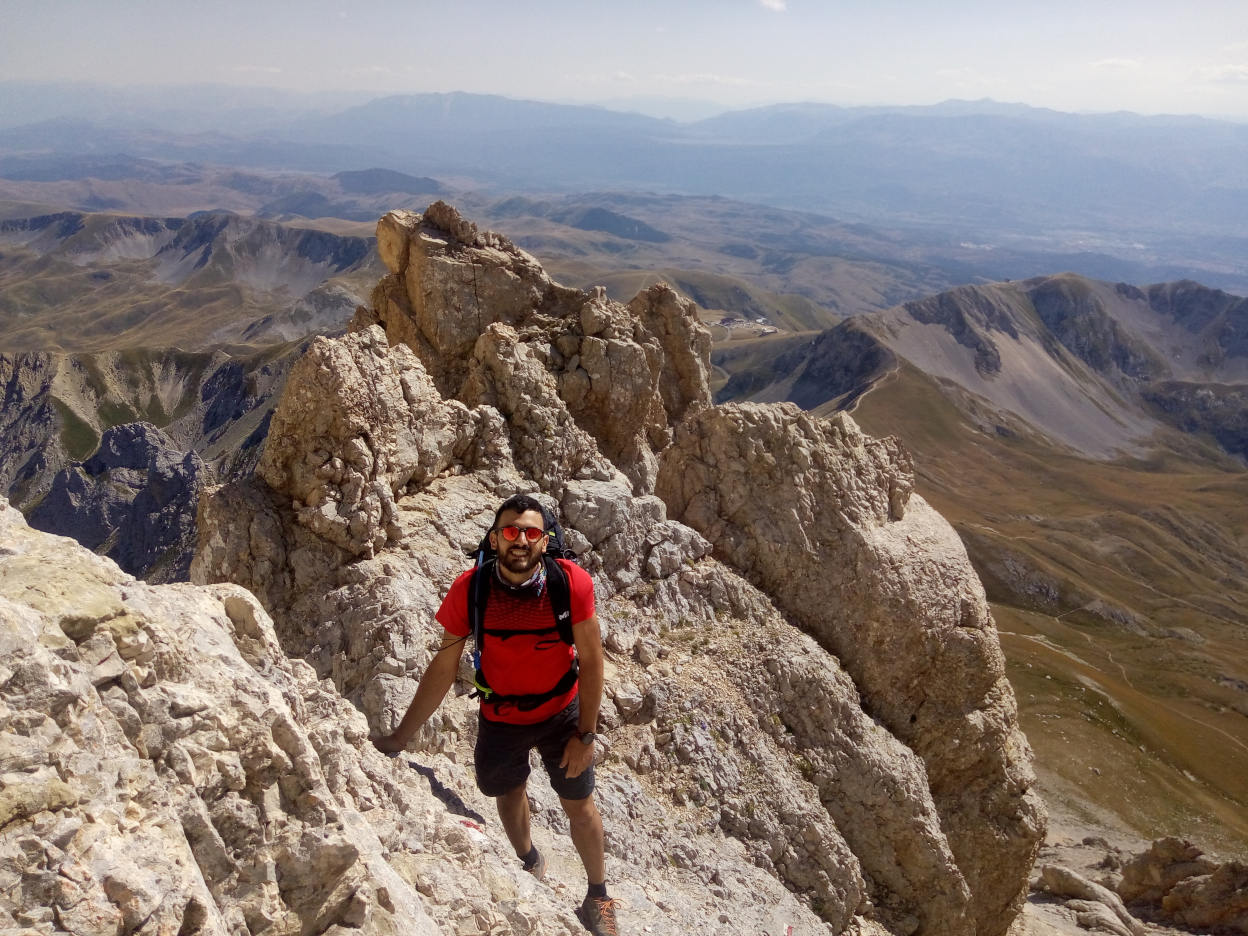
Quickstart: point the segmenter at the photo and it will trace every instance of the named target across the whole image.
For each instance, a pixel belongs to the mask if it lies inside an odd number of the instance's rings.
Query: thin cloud
[[[774,12],[787,12],[787,0],[759,0],[759,4],[764,8]]]
[[[350,81],[410,81],[413,75],[417,74],[418,70],[415,66],[408,64],[398,67],[374,64],[360,65],[342,67],[336,70],[337,74]]]
[[[624,70],[617,70],[609,73],[589,74],[565,74],[561,76],[564,82],[576,85],[635,85],[639,79],[634,75]]]
[[[1219,66],[1204,68],[1199,71],[1199,78],[1209,82],[1227,84],[1248,84],[1248,65],[1227,64]]]
[[[740,87],[759,86],[759,82],[750,79],[707,73],[689,73],[685,74],[658,74],[654,76],[657,80],[667,83],[683,85],[714,85]]]
[[[1099,70],[1114,71],[1138,70],[1144,66],[1141,60],[1128,58],[1106,58],[1091,63],[1092,67]]]
[[[230,70],[234,72],[241,73],[281,74],[283,70],[281,67],[249,64],[231,66]]]

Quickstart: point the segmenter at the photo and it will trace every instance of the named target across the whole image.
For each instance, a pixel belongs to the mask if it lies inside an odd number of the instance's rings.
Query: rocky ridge
[[[287,651],[306,660],[383,731],[399,717],[429,656],[431,614],[503,495],[536,489],[559,508],[571,541],[595,578],[608,649],[608,750],[601,770],[612,880],[633,893],[677,867],[726,908],[718,932],[752,932],[724,856],[736,853],[803,901],[831,932],[1002,933],[1017,912],[1044,823],[983,593],[954,532],[912,492],[912,471],[897,444],[866,439],[847,417],[826,424],[786,408],[712,407],[707,386],[709,343],[692,306],[661,285],[625,305],[553,283],[531,257],[438,203],[423,215],[394,211],[378,225],[378,249],[389,270],[343,339],[315,339],[291,374],[254,479],[226,486],[202,502],[193,580],[245,584],[265,606]],[[420,756],[469,761],[473,706],[461,697],[447,703],[414,745]],[[682,926],[670,901],[642,897],[638,909]],[[539,822],[558,830],[559,813],[535,783]],[[470,781],[454,789],[470,800]]]
[[[237,586],[148,585],[64,538],[29,529],[17,511],[0,500],[0,876],[0,927],[11,933],[243,933],[247,932],[578,933],[570,912],[579,867],[557,823],[558,806],[536,785],[537,840],[551,858],[550,884],[538,884],[513,861],[456,745],[389,762],[370,746],[366,719],[304,661],[289,658],[256,598]],[[749,796],[724,799],[744,817],[777,793],[792,735],[777,725],[770,738],[750,736],[769,712],[801,712],[813,683],[820,702],[788,723],[805,742],[811,723],[842,726],[826,736],[843,768],[862,768],[843,754],[887,733],[832,696],[844,675],[826,671],[826,654],[780,620],[747,634],[742,627],[684,625],[640,652],[668,693],[617,681],[608,715],[624,744],[651,717],[675,737],[685,791],[662,792],[645,760],[605,768],[599,794],[611,816],[612,873],[651,859],[644,882],[621,874],[633,932],[824,933],[834,931],[759,866],[759,854],[704,823],[707,802],[718,793],[699,787],[703,741],[739,731],[752,762],[733,755],[718,759],[718,778],[748,772]],[[1034,901],[1010,931],[1013,936],[1068,936],[1079,932],[1179,934],[1175,922],[1203,931],[1246,932],[1244,864],[1217,861],[1181,839],[1161,840],[1138,856],[1098,837],[1044,848]],[[691,654],[745,661],[757,692],[744,698],[724,679],[690,665]],[[898,930],[857,918],[843,931],[875,936]],[[786,811],[804,808],[786,786],[779,789]],[[715,716],[713,730],[691,722],[690,712]]]
[[[1244,387],[1248,371],[1248,300],[1186,281],[1139,288],[1064,274],[1019,281],[962,287],[849,320],[771,362],[736,373],[719,394],[720,399],[790,400],[808,409],[847,408],[897,366],[899,357],[941,382],[951,397],[957,388],[998,413],[997,422],[1019,420],[1056,443],[1097,459],[1134,451],[1166,425],[1188,433],[1209,433],[1231,455],[1246,453]]]

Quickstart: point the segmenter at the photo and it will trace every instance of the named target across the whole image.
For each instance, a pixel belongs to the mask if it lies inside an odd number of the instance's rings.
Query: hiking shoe
[[[531,866],[527,862],[523,866],[523,870],[533,875],[539,881],[543,882],[546,870],[546,859],[542,853],[538,850],[536,859]]]
[[[616,910],[619,903],[615,898],[596,898],[587,896],[578,911],[579,918],[588,931],[596,936],[618,936],[618,931],[616,919]]]

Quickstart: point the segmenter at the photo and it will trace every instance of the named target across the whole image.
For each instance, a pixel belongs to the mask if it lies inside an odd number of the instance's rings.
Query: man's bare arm
[[[580,667],[578,696],[579,705],[578,735],[568,740],[560,766],[564,767],[569,778],[577,777],[593,762],[593,746],[582,743],[579,739],[579,734],[596,731],[604,680],[604,663],[600,627],[597,617],[593,616],[573,626],[573,636]]]
[[[403,750],[419,729],[436,710],[455,681],[463,648],[464,639],[444,632],[441,645],[421,678],[414,696],[405,714],[396,729],[389,735],[374,740],[375,747],[387,753],[393,753]]]

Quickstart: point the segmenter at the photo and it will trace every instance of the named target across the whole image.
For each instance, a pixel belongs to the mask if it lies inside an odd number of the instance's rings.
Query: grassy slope
[[[1033,745],[1044,790],[1077,810],[1099,807],[1142,835],[1182,834],[1211,846],[1248,852],[1248,631],[1239,610],[1248,605],[1248,473],[1191,448],[1188,452],[1163,451],[1151,462],[1096,462],[1057,453],[1041,440],[979,429],[963,418],[931,380],[905,365],[862,400],[854,416],[873,435],[898,435],[915,454],[919,492],[958,528],[990,592],[1024,726]]]

